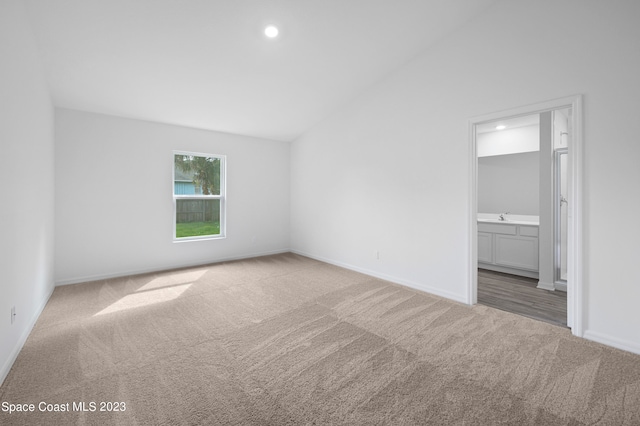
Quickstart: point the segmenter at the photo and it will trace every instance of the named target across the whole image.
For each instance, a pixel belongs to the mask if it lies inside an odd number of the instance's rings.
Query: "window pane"
[[[220,199],[178,199],[176,202],[176,238],[199,236],[220,235]]]
[[[174,154],[174,195],[220,195],[221,173],[221,159],[216,157],[196,156],[190,155]]]

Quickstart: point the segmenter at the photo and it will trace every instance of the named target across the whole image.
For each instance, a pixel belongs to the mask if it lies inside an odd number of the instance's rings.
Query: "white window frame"
[[[183,242],[222,239],[226,238],[226,156],[224,155],[194,152],[188,151],[173,151],[171,158],[172,175],[171,190],[173,201],[173,215],[172,238],[174,243]],[[175,155],[187,155],[197,157],[211,157],[220,159],[220,195],[175,195]],[[195,200],[202,199],[208,200],[215,199],[220,199],[220,233],[213,235],[194,236],[188,237],[176,237],[177,204],[177,200],[184,200],[187,199]]]

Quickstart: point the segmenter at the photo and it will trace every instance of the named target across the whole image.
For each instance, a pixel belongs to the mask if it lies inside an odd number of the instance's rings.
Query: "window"
[[[174,241],[184,241],[201,239],[220,238],[225,236],[225,156],[185,152],[174,152],[173,171],[174,227]]]

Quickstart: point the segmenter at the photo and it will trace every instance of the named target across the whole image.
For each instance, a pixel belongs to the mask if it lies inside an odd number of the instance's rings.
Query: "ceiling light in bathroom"
[[[503,130],[507,127],[504,125],[498,125],[497,127],[496,125],[496,130]]]

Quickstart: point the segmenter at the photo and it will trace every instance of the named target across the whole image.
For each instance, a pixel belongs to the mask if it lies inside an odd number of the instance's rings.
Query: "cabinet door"
[[[493,263],[493,246],[492,242],[493,238],[493,234],[489,233],[482,232],[478,232],[478,262],[489,263]]]
[[[495,246],[495,263],[499,265],[516,268],[532,270],[538,271],[538,239],[530,237],[517,237],[505,235],[500,235],[496,234],[494,242]]]

